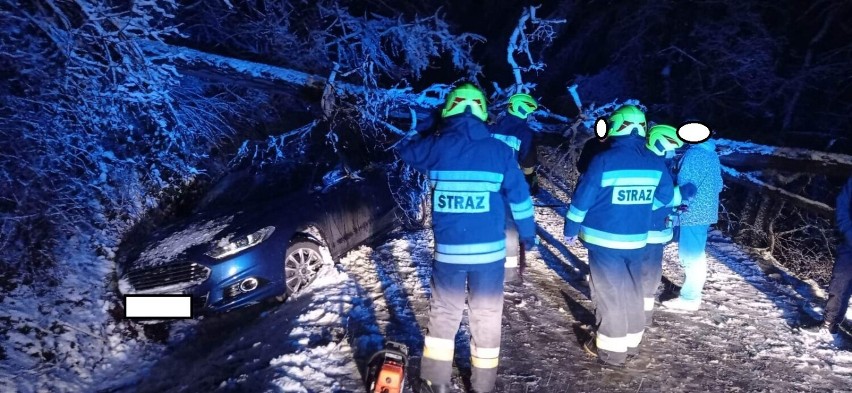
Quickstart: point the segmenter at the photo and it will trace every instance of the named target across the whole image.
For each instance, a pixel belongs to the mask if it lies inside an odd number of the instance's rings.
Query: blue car
[[[370,165],[356,172],[345,171],[340,168],[321,173],[309,166],[294,168],[286,165],[281,167],[266,167],[262,170],[243,170],[228,175],[205,196],[192,214],[141,239],[128,238],[118,259],[119,291],[123,294],[180,294],[193,296],[193,315],[226,311],[251,305],[276,296],[281,300],[301,290],[313,281],[323,264],[333,261],[351,249],[391,230],[407,217],[400,207],[398,193],[388,175],[393,169],[387,165]]]

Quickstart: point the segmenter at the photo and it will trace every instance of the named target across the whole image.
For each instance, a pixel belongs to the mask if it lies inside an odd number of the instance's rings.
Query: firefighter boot
[[[420,386],[419,393],[449,393],[451,390],[449,385],[444,385],[432,384],[432,382],[427,380],[420,380]]]

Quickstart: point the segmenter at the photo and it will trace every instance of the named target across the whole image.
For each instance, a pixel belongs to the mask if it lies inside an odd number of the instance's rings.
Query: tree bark
[[[157,57],[174,57],[175,62],[182,72],[204,78],[260,87],[274,88],[283,84],[320,90],[324,90],[329,82],[328,78],[292,69],[219,55],[184,47],[164,44],[152,41],[139,41],[139,46],[150,55]],[[436,107],[443,103],[443,98],[414,93],[406,89],[383,89],[387,92],[420,104],[425,107]],[[341,92],[351,94],[361,94],[365,92],[366,87],[337,80],[333,82],[333,87]]]
[[[720,160],[723,165],[740,169],[773,169],[785,171],[803,172],[833,176],[844,176],[852,171],[852,156],[843,154],[796,148],[779,147],[746,143],[723,139],[716,140]]]

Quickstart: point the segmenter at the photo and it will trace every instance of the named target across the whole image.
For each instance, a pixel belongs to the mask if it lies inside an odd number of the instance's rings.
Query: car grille
[[[183,263],[177,263],[132,271],[127,274],[127,279],[136,291],[141,291],[164,286],[170,286],[184,283],[201,282],[207,279],[210,274],[210,268],[196,263],[188,262]]]

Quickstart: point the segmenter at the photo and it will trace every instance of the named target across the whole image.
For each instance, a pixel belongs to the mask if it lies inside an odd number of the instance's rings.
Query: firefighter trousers
[[[590,286],[597,324],[596,343],[599,359],[607,363],[620,365],[624,363],[628,354],[637,352],[644,332],[645,322],[642,276],[642,266],[645,250],[641,249],[627,250],[611,249],[589,244],[588,249],[590,272]]]
[[[662,277],[662,266],[665,244],[652,244],[650,243],[646,245],[641,275],[644,305],[645,323],[646,328],[652,326],[656,293]]]
[[[475,391],[488,392],[493,390],[496,382],[501,336],[501,324],[503,304],[504,259],[495,262],[482,264],[451,264],[434,261],[432,271],[430,309],[420,373],[420,378],[439,385],[450,383],[455,346],[454,340],[462,319],[466,299],[468,306],[468,313],[471,337],[470,342],[472,373],[471,386]]]

